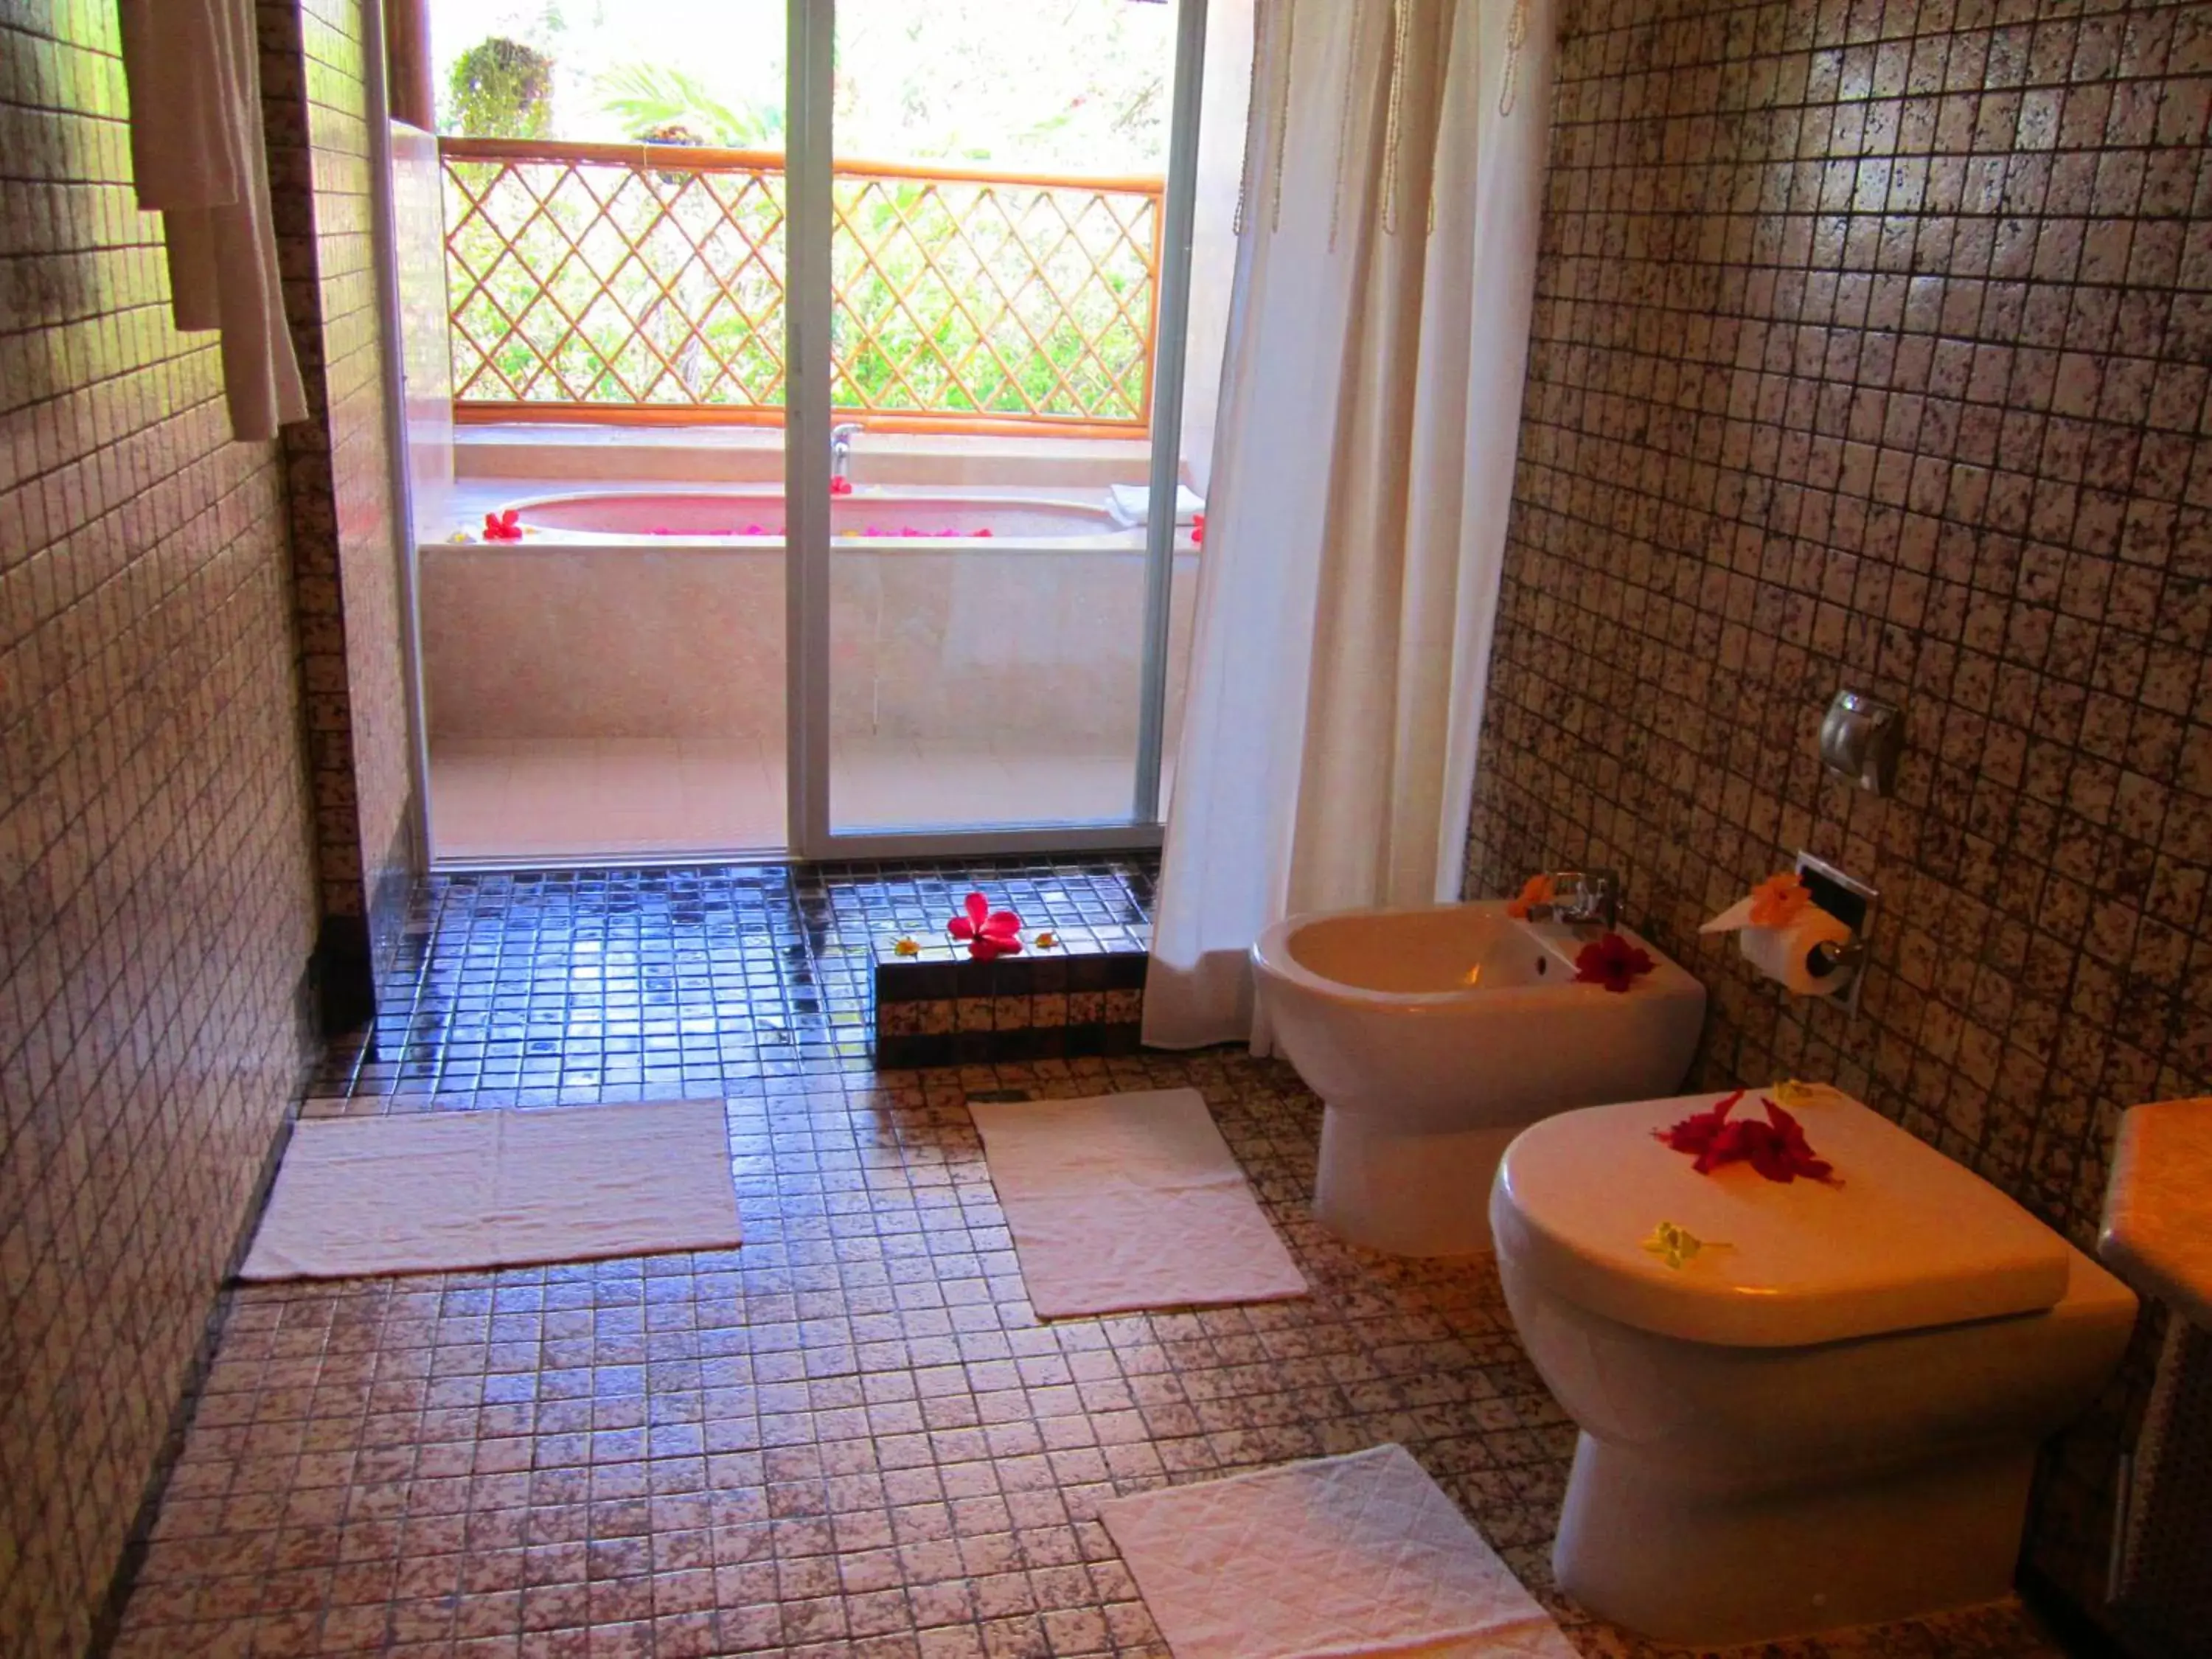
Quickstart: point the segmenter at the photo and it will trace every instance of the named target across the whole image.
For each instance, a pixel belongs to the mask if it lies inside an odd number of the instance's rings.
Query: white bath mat
[[[302,1121],[296,1126],[240,1277],[251,1280],[451,1271],[735,1246],[740,1235],[721,1101],[706,1100],[529,1110],[476,1110]]]
[[[1307,1659],[1355,1655],[1526,1656],[1528,1659],[1576,1659],[1576,1650],[1506,1566],[1402,1446],[1389,1444],[1366,1451],[1106,1501],[1099,1511],[1175,1659]]]
[[[1032,1305],[1041,1317],[1280,1299],[1308,1294],[1306,1282],[1260,1207],[1198,1091],[1182,1089],[1056,1101],[970,1103]]]

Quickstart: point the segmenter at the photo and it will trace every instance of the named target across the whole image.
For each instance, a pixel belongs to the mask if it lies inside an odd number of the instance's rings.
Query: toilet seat
[[[1491,1218],[1501,1249],[1516,1250],[1529,1275],[1559,1296],[1632,1328],[1691,1341],[1750,1347],[1792,1347],[2049,1310],[2066,1293],[2069,1267],[2064,1241],[1986,1182],[1857,1102],[1838,1093],[1795,1110],[1815,1152],[1832,1163],[1842,1184],[1770,1182],[1745,1164],[1704,1174],[1653,1133],[1723,1098],[1719,1093],[1590,1108],[1548,1116],[1522,1133],[1505,1152],[1491,1198]],[[1683,1227],[1707,1245],[1677,1269],[1644,1245],[1662,1220]],[[1735,1110],[1759,1115],[1761,1091],[1751,1090]]]

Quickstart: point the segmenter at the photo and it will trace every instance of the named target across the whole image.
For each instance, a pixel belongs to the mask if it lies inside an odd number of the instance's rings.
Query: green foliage
[[[456,60],[449,79],[449,124],[465,136],[514,138],[544,137],[551,125],[552,58],[515,40],[495,36],[463,52]]]
[[[658,64],[632,63],[616,66],[599,76],[595,83],[601,109],[622,121],[625,137],[650,141],[666,131],[679,130],[696,134],[707,143],[721,148],[744,149],[781,148],[785,131],[785,113],[781,105],[747,104],[740,109],[717,99],[702,81],[681,70]]]

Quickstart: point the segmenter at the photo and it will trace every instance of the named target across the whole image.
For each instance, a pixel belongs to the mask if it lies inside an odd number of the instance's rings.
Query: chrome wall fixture
[[[1820,758],[1828,769],[1852,780],[1860,787],[1881,797],[1893,793],[1904,734],[1902,710],[1861,692],[1844,689],[1837,693],[1823,717],[1819,740]]]

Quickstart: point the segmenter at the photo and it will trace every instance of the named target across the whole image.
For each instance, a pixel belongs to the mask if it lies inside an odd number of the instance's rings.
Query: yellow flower
[[[903,957],[919,957],[922,948],[917,940],[909,936],[902,936],[895,941],[893,947],[896,955]]]
[[[1659,1256],[1670,1269],[1679,1271],[1705,1249],[1723,1249],[1730,1247],[1722,1242],[1700,1240],[1676,1223],[1662,1220],[1656,1224],[1651,1234],[1641,1241],[1642,1248]]]
[[[1778,1102],[1785,1108],[1795,1109],[1839,1100],[1845,1097],[1833,1085],[1784,1079],[1773,1085],[1771,1092]]]
[[[1056,934],[1049,931],[1042,931],[1034,935],[1032,942],[1033,947],[1038,949],[1049,949],[1056,946],[1059,943]]]
[[[1763,927],[1784,927],[1795,920],[1812,901],[1812,895],[1795,874],[1777,874],[1762,882],[1752,890],[1749,919],[1753,926]]]

